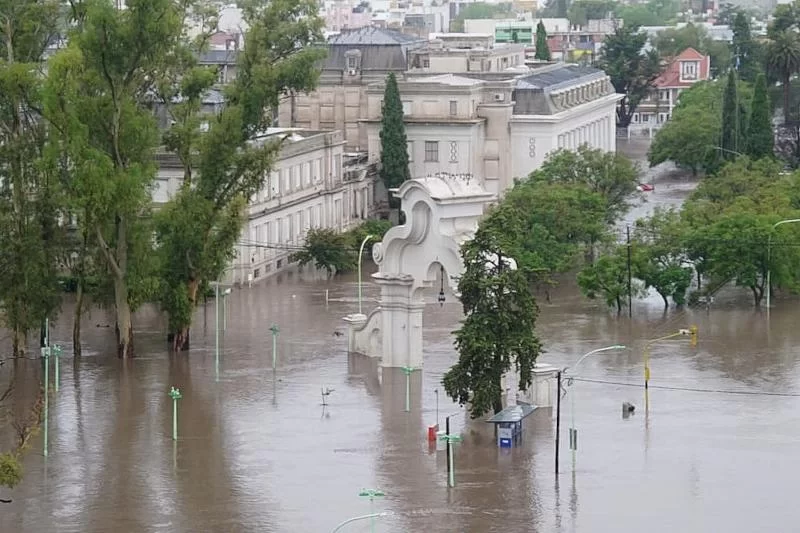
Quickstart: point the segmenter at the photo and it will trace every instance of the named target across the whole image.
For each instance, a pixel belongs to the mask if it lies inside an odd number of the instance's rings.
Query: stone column
[[[408,366],[417,368],[422,366],[422,314],[424,307],[424,302],[413,300],[415,287],[414,278],[407,274],[376,273],[372,277],[381,289],[381,298],[380,302],[382,323],[382,367],[399,367]]]

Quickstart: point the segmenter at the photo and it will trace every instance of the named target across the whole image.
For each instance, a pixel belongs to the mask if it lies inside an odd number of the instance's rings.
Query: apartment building
[[[438,73],[501,72],[509,68],[525,65],[525,46],[521,44],[496,44],[493,34],[444,33],[440,34],[432,34],[429,42],[423,47],[409,52],[409,74],[427,73],[432,74]]]

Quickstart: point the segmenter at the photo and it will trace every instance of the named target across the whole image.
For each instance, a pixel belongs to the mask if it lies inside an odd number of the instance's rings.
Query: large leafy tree
[[[665,309],[669,306],[669,297],[677,306],[686,303],[686,293],[691,283],[692,274],[683,240],[685,230],[678,211],[674,210],[656,209],[652,215],[644,219],[637,220],[633,237],[633,275],[642,281],[645,289],[653,288],[662,297]]]
[[[216,73],[200,67],[190,59],[176,65],[174,76],[167,79],[161,87],[162,100],[168,107],[175,123],[165,136],[166,146],[177,154],[184,167],[183,185],[177,195],[157,216],[157,232],[160,255],[160,302],[169,316],[170,337],[174,351],[188,349],[190,327],[199,289],[202,285],[219,278],[234,253],[234,248],[246,219],[247,201],[262,188],[271,186],[265,182],[281,145],[279,141],[262,141],[258,136],[269,124],[272,110],[277,109],[280,97],[287,93],[313,90],[318,77],[316,63],[323,53],[314,44],[322,40],[322,21],[317,15],[317,4],[309,0],[274,0],[267,3],[245,4],[243,14],[248,26],[236,80],[225,89],[226,105],[217,116],[203,116],[200,104],[203,96],[216,80]]]
[[[639,169],[625,155],[582,146],[575,150],[560,150],[549,155],[543,165],[529,176],[530,180],[536,182],[580,185],[601,196],[605,204],[605,219],[610,225],[630,208],[631,195],[635,193],[638,182]]]
[[[538,309],[528,285],[528,277],[522,269],[517,269],[501,245],[502,237],[492,228],[480,227],[473,239],[464,245],[462,253],[465,269],[458,286],[465,315],[462,325],[455,333],[459,360],[443,377],[443,384],[447,394],[461,405],[469,404],[470,417],[477,418],[490,411],[499,412],[502,408],[502,376],[513,369],[519,375],[519,390],[525,390],[531,383],[534,364],[541,350],[540,344],[534,330]]]
[[[630,26],[626,25],[615,30],[613,34],[606,36],[598,64],[610,77],[613,85],[617,93],[624,95],[617,108],[617,126],[626,127],[630,125],[633,115],[641,102],[649,93],[653,87],[653,83],[662,70],[660,57],[655,49],[646,50],[645,46],[648,38],[646,33],[639,31],[639,26]]]
[[[152,234],[146,223],[150,202],[149,189],[155,175],[154,152],[159,143],[159,134],[150,105],[158,80],[179,46],[182,35],[185,5],[168,0],[131,0],[125,10],[119,10],[108,0],[94,0],[81,3],[78,19],[69,35],[68,46],[50,59],[45,106],[46,114],[61,136],[60,140],[68,157],[73,184],[71,188],[78,214],[89,214],[79,222],[98,244],[104,263],[104,280],[113,294],[113,306],[116,316],[117,352],[120,357],[133,357],[132,311],[154,290],[148,272],[152,249]]]
[[[670,120],[657,132],[648,154],[650,165],[654,166],[669,160],[695,174],[699,172],[712,173],[718,169],[720,164],[720,151],[722,132],[722,102],[725,83],[721,81],[699,82],[683,92]],[[746,108],[752,97],[752,93],[745,83],[740,82],[737,88],[740,109]]]
[[[379,174],[387,189],[397,188],[405,181],[410,178],[408,149],[403,116],[403,109],[396,78],[394,73],[390,73],[387,78],[383,103],[380,133],[381,149],[381,157]]]
[[[791,88],[791,78],[800,71],[800,36],[792,29],[779,32],[773,32],[767,47],[767,70],[781,82],[783,93],[783,107],[784,123],[789,124],[792,120],[792,112],[790,104]]]
[[[547,35],[545,27],[542,20],[540,20],[536,28],[535,59],[546,61],[551,61],[551,54],[547,40]]]
[[[59,2],[36,0],[1,0],[0,5],[0,165],[4,170],[0,184],[0,297],[5,325],[11,332],[13,354],[20,357],[27,349],[27,334],[55,312],[60,302],[60,292],[56,279],[57,260],[63,239],[57,220],[63,208],[58,168],[51,164],[48,130],[40,114],[42,82],[41,61],[48,42],[57,34]]]
[[[625,248],[621,246],[616,246],[602,255],[592,264],[586,266],[578,275],[577,279],[579,287],[586,297],[590,299],[602,298],[607,305],[616,309],[618,314],[628,305],[628,295],[634,296],[638,294],[638,288],[633,282],[629,283],[627,260],[625,256]]]
[[[744,11],[738,10],[735,16],[732,29],[733,33],[732,49],[733,55],[733,64],[738,74],[739,78],[750,83],[753,83],[762,69],[761,64],[762,63],[759,45],[752,37],[749,17]]]
[[[771,107],[767,90],[766,78],[764,74],[759,74],[755,85],[747,134],[747,152],[749,156],[755,159],[772,156],[774,149],[774,135],[771,116]]]

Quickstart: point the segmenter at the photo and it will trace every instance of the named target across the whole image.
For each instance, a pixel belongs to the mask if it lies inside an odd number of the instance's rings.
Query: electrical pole
[[[559,470],[559,460],[560,438],[560,429],[561,407],[561,398],[562,376],[562,371],[559,369],[557,376],[557,396],[556,419],[555,444],[555,473],[557,478]]]
[[[632,277],[631,254],[630,227],[630,225],[626,226],[627,246],[627,286],[628,296],[629,318],[632,318]]]

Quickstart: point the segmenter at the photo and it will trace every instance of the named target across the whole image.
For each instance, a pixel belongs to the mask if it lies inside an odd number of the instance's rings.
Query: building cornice
[[[580,105],[552,115],[521,115],[513,114],[509,122],[526,123],[534,122],[554,124],[559,123],[577,116],[580,116],[606,106],[613,103],[616,107],[616,103],[623,99],[625,96],[617,93],[612,93],[601,98]]]

